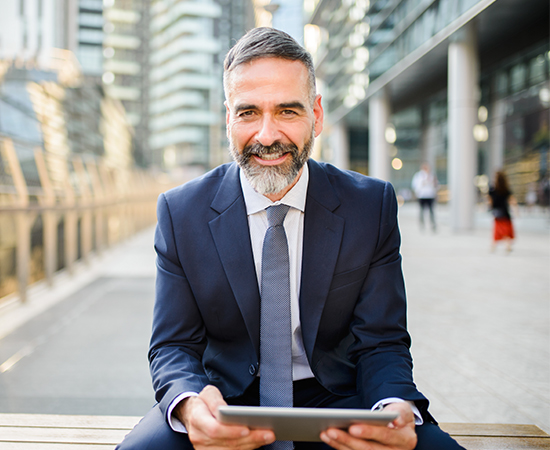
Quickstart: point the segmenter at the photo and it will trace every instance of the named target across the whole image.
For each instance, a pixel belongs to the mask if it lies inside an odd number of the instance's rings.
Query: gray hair
[[[288,34],[280,30],[267,27],[259,27],[251,30],[238,40],[234,47],[232,47],[226,56],[224,63],[224,72],[223,76],[224,88],[227,96],[229,85],[228,78],[232,70],[241,64],[250,62],[256,59],[272,57],[302,62],[308,71],[308,86],[310,101],[312,106],[316,95],[315,70],[313,60],[310,53]]]

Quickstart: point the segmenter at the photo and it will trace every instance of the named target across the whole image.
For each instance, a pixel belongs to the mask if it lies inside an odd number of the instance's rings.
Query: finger
[[[200,392],[199,396],[206,404],[210,410],[214,415],[218,407],[227,405],[219,389],[212,385],[208,385]]]
[[[347,433],[341,430],[335,429],[329,429],[321,433],[321,440],[330,446],[338,450],[374,450],[373,443],[365,440],[353,438]]]
[[[383,409],[386,411],[393,411],[399,413],[398,418],[393,421],[390,427],[393,428],[402,428],[406,426],[410,426],[415,421],[415,417],[411,407],[408,403],[404,402],[398,402],[389,404]]]
[[[363,425],[355,425],[351,427],[349,433],[342,430],[334,429],[327,430],[327,434],[329,438],[344,446],[354,450],[387,448],[389,447],[397,449],[414,449],[417,439],[413,422],[412,426],[408,426],[398,429],[381,426]],[[332,442],[331,446],[335,446]]]
[[[272,443],[275,439],[274,433],[270,430],[250,430],[247,426],[222,424],[217,420],[216,416],[217,408],[226,404],[220,391],[214,386],[207,386],[200,393],[198,399],[201,400],[201,404],[197,406],[195,412],[196,421],[193,422],[196,433],[194,437],[204,443],[208,442],[211,445],[218,445],[245,448],[255,448]]]
[[[206,409],[199,411],[200,422],[197,422],[197,426],[200,427],[201,431],[208,436],[214,439],[238,439],[250,435],[250,429],[246,426],[222,424],[216,419],[218,406],[224,406],[227,404],[218,388],[212,385],[207,385],[200,393],[198,398],[202,401]]]

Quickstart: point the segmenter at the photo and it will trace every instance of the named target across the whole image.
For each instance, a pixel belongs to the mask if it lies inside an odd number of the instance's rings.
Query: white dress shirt
[[[263,195],[255,191],[241,170],[240,177],[247,213],[253,254],[259,286],[261,286],[263,240],[268,227],[266,207],[282,204],[290,206],[283,224],[287,238],[289,251],[290,287],[293,371],[293,380],[297,380],[314,377],[309,365],[303,344],[299,313],[299,296],[302,262],[303,236],[304,215],[309,175],[308,168],[306,164],[298,181],[286,195],[279,201],[273,202]]]

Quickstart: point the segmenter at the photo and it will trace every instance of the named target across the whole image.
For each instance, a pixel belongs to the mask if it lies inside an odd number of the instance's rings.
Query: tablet
[[[262,428],[274,430],[277,440],[283,440],[321,442],[320,433],[330,427],[346,429],[352,424],[363,423],[381,426],[385,426],[398,417],[398,413],[394,412],[356,409],[303,408],[261,407],[247,406],[219,406],[218,411],[218,420],[223,423],[245,425],[251,428]]]

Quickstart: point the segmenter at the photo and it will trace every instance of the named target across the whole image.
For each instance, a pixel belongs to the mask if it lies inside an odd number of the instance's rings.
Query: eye
[[[287,109],[286,110],[282,110],[281,113],[284,116],[292,116],[297,115],[297,112],[293,110]]]
[[[238,113],[237,116],[240,118],[247,118],[252,117],[255,113],[255,111],[251,110],[246,110]]]

